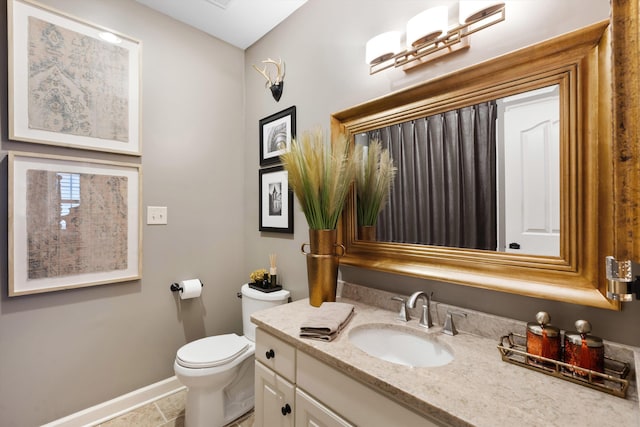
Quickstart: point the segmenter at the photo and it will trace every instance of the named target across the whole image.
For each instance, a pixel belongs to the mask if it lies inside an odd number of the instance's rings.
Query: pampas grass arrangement
[[[355,170],[354,160],[350,153],[350,139],[345,135],[339,135],[333,143],[326,141],[322,130],[304,132],[299,139],[292,141],[290,151],[280,156],[284,167],[288,174],[289,185],[296,196],[303,211],[310,229],[317,230],[335,229],[351,184],[354,178]]]
[[[369,145],[366,151],[362,145],[358,144],[355,150],[355,157],[356,173],[355,177],[357,197],[357,218],[359,226],[371,226],[375,225],[379,214],[388,201],[391,184],[395,176],[397,169],[393,166],[393,162],[387,149],[382,149],[381,143],[377,140],[373,140]]]

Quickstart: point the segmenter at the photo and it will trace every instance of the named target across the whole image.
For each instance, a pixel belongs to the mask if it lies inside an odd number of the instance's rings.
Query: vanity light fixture
[[[370,68],[370,75],[374,74],[392,67],[402,67],[405,71],[433,60],[466,48],[470,46],[468,36],[505,20],[505,2],[469,0],[459,1],[458,7],[460,24],[448,29],[448,6],[439,6],[425,10],[408,21],[405,35],[406,47],[403,51],[398,47],[402,36],[398,31],[392,31],[381,34],[367,41],[365,55],[366,61]]]
[[[504,8],[504,2],[471,0],[463,0],[459,2],[459,23],[462,25],[471,23],[488,17],[493,15],[502,8]]]
[[[401,46],[401,33],[398,31],[390,31],[378,35],[369,40],[366,45],[365,54],[366,62],[369,64],[378,64],[387,61],[403,50]]]
[[[448,6],[438,6],[426,10],[413,17],[407,22],[406,29],[406,44],[408,50],[425,44],[432,43],[448,31]]]
[[[634,300],[634,294],[636,299],[640,299],[640,264],[634,262],[629,260],[619,261],[612,256],[607,256],[605,260],[606,266],[607,289],[606,294],[607,298],[616,301],[626,302]]]

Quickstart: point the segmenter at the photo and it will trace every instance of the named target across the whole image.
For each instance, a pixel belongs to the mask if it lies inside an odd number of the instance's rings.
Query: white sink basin
[[[350,331],[349,340],[352,344],[370,355],[392,363],[414,367],[436,367],[445,365],[454,360],[453,352],[443,343],[425,333],[419,335],[420,331],[414,331],[408,328],[394,327],[387,325],[363,325]]]

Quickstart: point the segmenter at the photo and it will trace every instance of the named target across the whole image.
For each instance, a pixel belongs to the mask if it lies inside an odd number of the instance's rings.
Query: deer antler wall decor
[[[285,64],[281,59],[277,61],[270,58],[265,59],[267,60],[260,61],[265,65],[263,69],[258,68],[255,64],[252,67],[267,79],[265,86],[269,88],[275,100],[278,102],[282,95],[284,82],[283,81],[285,74]],[[277,73],[275,79],[272,80],[271,75],[267,73],[267,66],[270,64],[275,65]]]

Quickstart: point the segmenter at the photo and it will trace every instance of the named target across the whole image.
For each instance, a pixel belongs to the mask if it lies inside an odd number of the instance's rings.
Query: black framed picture
[[[286,233],[293,233],[293,193],[289,190],[288,181],[288,172],[281,166],[259,169],[259,231],[264,231]]]
[[[292,139],[295,138],[296,128],[296,107],[293,106],[264,118],[259,121],[260,149],[260,165],[263,166],[279,163],[279,156],[284,153],[289,151]]]

